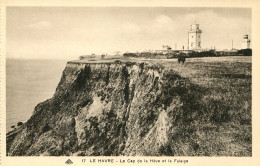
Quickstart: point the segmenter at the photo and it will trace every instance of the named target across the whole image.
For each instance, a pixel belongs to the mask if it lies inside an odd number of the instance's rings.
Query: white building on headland
[[[241,49],[249,49],[250,47],[250,39],[249,39],[247,34],[246,33],[243,37],[243,39],[241,45]]]
[[[189,32],[188,33],[188,49],[191,50],[200,50],[201,48],[201,36],[202,30],[199,29],[199,24],[198,24],[195,22],[192,26],[191,24],[191,28]]]

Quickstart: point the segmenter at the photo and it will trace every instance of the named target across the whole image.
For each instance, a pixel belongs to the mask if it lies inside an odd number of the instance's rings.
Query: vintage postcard
[[[52,2],[48,1],[25,1],[1,2],[1,35],[1,62],[0,66],[1,80],[1,156],[0,165],[10,166],[21,165],[89,165],[93,166],[104,165],[222,165],[260,165],[259,152],[259,71],[259,24],[260,4],[255,0],[246,1],[196,2],[185,1],[181,3],[176,1],[113,1],[109,3],[105,1],[77,1],[73,2],[65,1]]]

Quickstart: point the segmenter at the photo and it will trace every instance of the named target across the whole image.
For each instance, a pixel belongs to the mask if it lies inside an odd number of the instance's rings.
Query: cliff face
[[[201,87],[185,77],[180,76],[178,72],[158,64],[125,62],[126,63],[86,63],[68,62],[56,91],[52,98],[37,105],[31,118],[21,127],[7,136],[7,154],[15,156],[26,155],[100,155],[105,156],[114,155],[144,155],[148,156],[161,155],[213,155],[215,153],[203,150],[203,144],[211,142],[204,137],[207,131],[197,129],[199,125],[204,126],[208,124],[214,125],[212,130],[220,130],[222,124],[218,121],[227,118],[226,122],[231,121],[229,113],[214,114],[207,109],[203,108],[203,104],[201,100],[205,94],[206,89]],[[250,149],[242,154],[250,156]],[[203,117],[206,113],[208,117]],[[224,150],[229,147],[223,147]]]

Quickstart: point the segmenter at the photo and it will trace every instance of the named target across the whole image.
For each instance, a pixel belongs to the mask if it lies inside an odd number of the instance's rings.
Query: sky
[[[113,54],[118,51],[122,53],[127,52],[131,52],[153,50],[158,50],[162,49],[162,45],[170,45],[174,50],[176,45],[178,49],[187,48],[188,42],[188,32],[192,23],[198,23],[202,31],[201,40],[202,48],[210,48],[215,46],[216,49],[231,49],[233,39],[233,47],[240,50],[242,38],[245,33],[249,34],[250,39],[252,38],[251,34],[252,22],[251,9],[247,8],[208,8],[154,7],[8,7],[7,10],[6,32],[7,58],[47,59],[76,59],[81,55],[109,53],[107,54]]]

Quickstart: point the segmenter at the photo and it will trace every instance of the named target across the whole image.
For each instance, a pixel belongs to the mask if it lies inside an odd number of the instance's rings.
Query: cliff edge
[[[185,64],[179,64],[174,60],[143,60],[136,61],[130,60],[124,61],[116,60],[114,61],[94,62],[73,61],[67,63],[53,97],[37,105],[31,118],[19,128],[7,134],[7,156],[36,156],[40,155],[53,156],[67,155],[90,156],[116,156],[120,155],[133,156],[160,156],[165,155],[176,156],[252,156],[251,144],[251,63],[241,62],[232,63],[224,62],[189,62]]]

